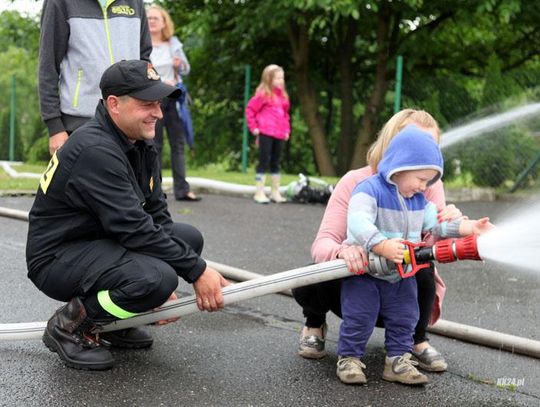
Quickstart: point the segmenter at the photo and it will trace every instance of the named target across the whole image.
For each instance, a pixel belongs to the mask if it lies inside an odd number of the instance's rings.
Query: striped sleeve
[[[455,220],[438,223],[437,218],[437,208],[433,202],[428,202],[425,208],[424,217],[423,232],[429,232],[435,236],[446,238],[447,237],[460,237],[459,230],[459,226],[462,220],[462,218],[455,219]]]
[[[378,209],[376,195],[375,191],[370,183],[360,183],[353,191],[349,205],[347,224],[347,242],[361,245],[365,250],[369,251],[377,244],[386,238],[375,225]]]

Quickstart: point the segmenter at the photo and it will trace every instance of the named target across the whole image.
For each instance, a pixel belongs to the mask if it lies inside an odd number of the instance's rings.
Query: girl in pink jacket
[[[280,182],[280,172],[279,163],[284,142],[289,139],[290,131],[290,122],[289,111],[290,107],[289,98],[285,88],[284,71],[280,66],[272,64],[264,68],[259,86],[257,87],[256,94],[250,99],[246,108],[246,117],[249,130],[258,138],[259,154],[259,163],[256,168],[256,191],[254,199],[257,203],[266,203],[270,202],[264,191],[265,179],[265,173],[269,167],[272,178],[271,201],[281,203],[286,201],[280,194],[279,190]]]

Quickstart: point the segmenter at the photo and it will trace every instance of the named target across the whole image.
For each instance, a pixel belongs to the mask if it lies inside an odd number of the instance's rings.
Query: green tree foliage
[[[339,174],[364,164],[365,152],[381,126],[393,113],[394,66],[397,55],[404,56],[402,107],[424,108],[433,114],[443,127],[486,112],[525,100],[538,100],[540,77],[540,2],[521,0],[404,0],[400,1],[348,0],[163,0],[157,2],[171,12],[179,36],[192,63],[192,73],[186,80],[193,102],[191,106],[196,133],[196,147],[192,164],[227,162],[231,168],[239,168],[244,104],[244,75],[246,63],[252,66],[251,94],[258,83],[262,69],[271,62],[284,66],[292,107],[293,131],[285,152],[283,162],[285,171],[315,173],[326,175]],[[16,74],[18,98],[17,158],[27,158],[31,147],[42,135],[44,127],[39,118],[36,76],[39,34],[38,21],[5,11],[0,16],[0,62],[4,68],[0,76],[0,131],[6,138],[8,133],[11,75]],[[43,142],[32,149],[32,157],[38,158],[44,146]],[[8,144],[5,140],[0,145],[1,158],[6,157]],[[251,161],[256,161],[256,149],[251,138]],[[507,146],[503,141],[493,146]]]
[[[481,103],[482,107],[489,107],[506,100],[514,95],[519,94],[520,90],[512,75],[504,75],[502,71],[502,63],[497,56],[491,55],[488,60],[486,70],[484,88]]]
[[[39,27],[37,21],[34,19],[22,16],[20,13],[16,12],[5,11],[5,12],[0,13],[0,51],[2,52],[6,51],[10,46],[26,50],[31,54],[37,56],[39,45]]]
[[[312,153],[296,156],[314,160],[319,171],[326,176],[363,165],[366,151],[381,125],[392,113],[392,101],[388,96],[393,84],[395,59],[398,54],[405,56],[403,105],[429,109],[443,125],[471,114],[488,103],[489,82],[518,73],[526,68],[533,78],[538,72],[540,3],[521,0],[481,0],[459,1],[437,0],[371,1],[365,0],[219,0],[164,0],[159,3],[171,11],[192,62],[192,77],[188,80],[194,98],[220,105],[217,117],[236,117],[220,128],[219,134],[210,134],[207,128],[196,128],[202,138],[235,151],[240,149],[244,64],[251,64],[255,74],[251,84],[253,89],[264,66],[275,62],[285,68],[295,118],[302,117],[299,127],[309,136],[292,134],[291,143],[302,142]],[[503,96],[518,91],[507,81],[498,81],[506,89]],[[211,145],[202,140],[201,147],[206,151]]]
[[[7,159],[9,146],[10,103],[12,90],[12,81],[14,76],[16,81],[16,159],[25,159],[31,146],[43,133],[44,126],[40,120],[37,91],[37,59],[39,39],[39,29],[37,21],[22,16],[16,12],[1,12],[0,17],[0,64],[3,68],[0,74],[0,96],[3,100],[0,104],[0,132],[2,139],[0,146],[0,158]]]

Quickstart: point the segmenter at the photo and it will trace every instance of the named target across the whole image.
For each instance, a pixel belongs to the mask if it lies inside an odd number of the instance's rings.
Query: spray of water
[[[517,215],[512,216],[507,219],[497,223],[496,228],[483,235],[478,238],[478,251],[481,258],[485,260],[498,262],[510,265],[515,268],[524,269],[535,272],[540,276],[540,204],[536,204],[530,207],[518,211]]]
[[[515,122],[536,114],[540,111],[540,103],[533,103],[510,110],[504,113],[491,115],[462,126],[457,127],[442,134],[441,139],[441,148],[443,149],[456,143],[477,135],[498,129],[506,126]]]

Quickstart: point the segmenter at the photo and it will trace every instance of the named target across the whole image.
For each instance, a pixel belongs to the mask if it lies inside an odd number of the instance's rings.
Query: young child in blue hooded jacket
[[[455,237],[482,233],[494,227],[486,217],[476,221],[460,218],[450,222],[437,223],[437,208],[424,197],[424,190],[443,175],[443,159],[440,149],[431,135],[412,125],[404,128],[391,142],[378,167],[378,172],[357,185],[353,191],[349,205],[346,243],[360,245],[366,250],[396,263],[402,263],[406,249],[403,240],[419,242],[423,233],[428,231],[438,237]],[[389,275],[366,274],[349,277],[343,281],[341,299],[343,319],[339,332],[337,375],[342,382],[349,384],[366,384],[366,377],[362,369],[366,367],[361,361],[368,340],[372,333],[379,315],[385,327],[385,346],[387,353],[383,375],[385,380],[407,384],[425,384],[429,379],[415,368],[416,362],[410,359],[413,345],[413,333],[419,317],[416,282],[414,277],[403,278],[396,272]]]

